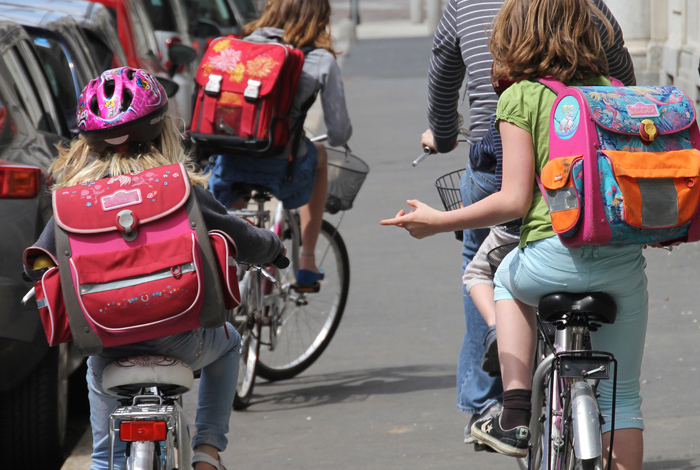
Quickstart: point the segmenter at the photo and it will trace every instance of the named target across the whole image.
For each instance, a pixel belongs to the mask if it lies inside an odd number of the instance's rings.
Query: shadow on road
[[[286,381],[272,382],[261,381],[255,385],[254,394],[247,412],[266,412],[281,408],[286,410],[330,405],[340,403],[361,402],[373,395],[390,395],[451,388],[455,387],[455,372],[453,367],[442,365],[412,365],[410,366],[369,369],[318,375],[303,376]]]
[[[698,460],[689,460],[677,459],[675,460],[645,461],[643,464],[643,470],[693,470],[699,468],[696,464]]]

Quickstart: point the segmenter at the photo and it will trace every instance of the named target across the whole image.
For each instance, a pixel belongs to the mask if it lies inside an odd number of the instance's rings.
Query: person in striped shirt
[[[435,33],[429,69],[428,108],[429,129],[421,136],[421,148],[426,146],[438,153],[447,153],[455,149],[460,129],[458,108],[461,88],[466,78],[465,98],[469,98],[469,135],[467,140],[472,150],[460,186],[465,207],[495,192],[500,188],[500,138],[498,132],[490,131],[498,99],[491,80],[492,59],[488,45],[493,20],[503,4],[503,0],[450,0]],[[465,428],[465,443],[474,443],[477,450],[483,449],[471,438],[470,425],[481,417],[491,415],[499,411],[502,397],[502,384],[499,376],[491,376],[481,366],[488,343],[491,351],[495,351],[495,316],[490,316],[485,322],[463,285],[463,297],[466,331],[459,356],[457,372],[457,405],[459,410],[472,415],[470,422]],[[593,19],[604,45],[610,74],[628,86],[635,84],[634,70],[630,55],[625,47],[621,28],[603,0],[588,0],[591,4],[600,10],[612,26],[613,35],[594,14]],[[462,256],[462,274],[489,233],[487,229],[464,230]],[[485,148],[491,150],[494,161],[492,165],[484,164]],[[491,138],[481,142],[488,131]]]

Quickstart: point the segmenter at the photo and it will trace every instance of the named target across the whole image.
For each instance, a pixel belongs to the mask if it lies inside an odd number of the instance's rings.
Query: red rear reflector
[[[162,421],[124,421],[120,423],[120,439],[123,441],[161,441],[165,440],[167,431],[166,423]]]
[[[40,187],[40,179],[41,171],[39,168],[24,166],[11,166],[0,165],[0,198],[33,198],[38,194]]]

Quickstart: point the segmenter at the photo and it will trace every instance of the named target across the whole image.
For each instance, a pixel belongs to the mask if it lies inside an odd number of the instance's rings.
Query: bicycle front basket
[[[440,177],[435,181],[435,186],[439,194],[442,203],[446,211],[449,211],[459,209],[463,207],[463,202],[460,187],[460,181],[465,169],[460,169],[451,172]],[[456,239],[462,241],[463,239],[463,231],[459,230],[454,232]]]
[[[325,210],[332,214],[352,208],[354,200],[358,193],[369,171],[369,166],[362,160],[356,156],[341,150],[327,148],[328,160],[328,189]]]

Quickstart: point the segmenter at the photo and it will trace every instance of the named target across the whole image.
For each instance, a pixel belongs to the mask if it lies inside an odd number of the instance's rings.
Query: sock
[[[500,421],[501,429],[509,430],[519,426],[524,426],[529,427],[531,415],[531,390],[521,389],[516,389],[503,392],[503,410]]]
[[[496,326],[494,325],[490,327],[489,327],[485,336],[482,344],[485,346],[489,344],[491,341],[496,339]]]

